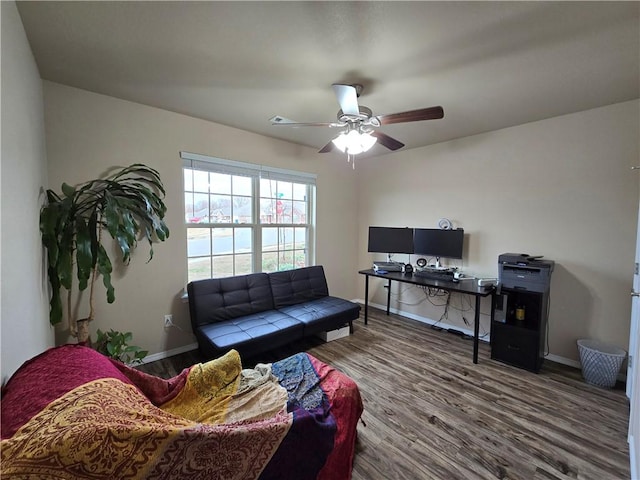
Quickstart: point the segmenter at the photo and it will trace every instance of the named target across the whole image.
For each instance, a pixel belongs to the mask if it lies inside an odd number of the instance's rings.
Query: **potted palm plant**
[[[62,288],[67,292],[67,310],[70,332],[81,343],[90,343],[89,324],[94,318],[93,298],[97,277],[101,276],[105,288],[108,303],[114,303],[115,291],[111,281],[112,263],[108,253],[110,245],[105,246],[105,233],[119,245],[123,264],[128,265],[139,239],[149,241],[149,262],[153,257],[153,242],[168,239],[169,230],[164,221],[166,207],[163,201],[165,194],[164,186],[157,171],[142,164],[134,164],[102,178],[88,181],[74,187],[63,182],[61,195],[47,189],[47,202],[40,212],[40,226],[42,241],[47,250],[49,282],[51,286],[50,323],[56,326],[63,318]],[[74,288],[74,266],[75,264],[78,291],[89,289],[88,316],[79,320],[72,317],[71,305]]]

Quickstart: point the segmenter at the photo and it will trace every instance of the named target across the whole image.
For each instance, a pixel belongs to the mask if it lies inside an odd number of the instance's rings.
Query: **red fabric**
[[[2,389],[0,403],[1,439],[10,438],[19,428],[51,402],[77,387],[91,381],[104,378],[115,378],[129,384],[134,384],[107,357],[90,348],[74,343],[50,349],[24,363],[14,374]]]
[[[332,414],[336,421],[337,427],[334,443],[334,447],[316,480],[350,479],[352,470],[358,421],[363,411],[362,400],[357,385],[351,378],[307,353],[311,362],[322,381],[322,389],[330,401]]]
[[[142,393],[156,406],[162,405],[175,397],[185,385],[191,367],[185,369],[178,375],[169,379],[163,379],[143,372],[134,368],[128,366],[116,360],[111,360],[116,368],[120,371],[135,384]]]

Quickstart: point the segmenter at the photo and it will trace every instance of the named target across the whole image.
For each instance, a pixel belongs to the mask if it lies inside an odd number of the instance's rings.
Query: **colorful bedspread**
[[[233,351],[218,359],[191,367],[172,379],[164,380],[109,360],[88,348],[69,345],[50,350],[23,365],[3,388],[1,401],[2,433],[0,475],[4,478],[102,478],[215,479],[350,479],[357,422],[362,411],[362,403],[357,388],[351,379],[307,354],[302,353],[276,363],[243,370],[237,353]]]

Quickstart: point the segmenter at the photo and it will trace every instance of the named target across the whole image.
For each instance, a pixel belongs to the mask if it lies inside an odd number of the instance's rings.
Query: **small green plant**
[[[139,364],[147,356],[148,352],[141,349],[140,347],[128,344],[132,339],[132,333],[115,331],[111,329],[107,332],[102,332],[99,328],[97,331],[97,340],[94,346],[97,351],[109,357],[120,361],[127,364]]]

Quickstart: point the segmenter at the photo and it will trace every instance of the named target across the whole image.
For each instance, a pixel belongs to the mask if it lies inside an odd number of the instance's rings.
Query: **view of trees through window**
[[[187,231],[188,281],[246,274],[258,271],[269,272],[301,267],[309,265],[310,205],[309,199],[313,185],[281,180],[216,172],[184,167],[185,220]]]

